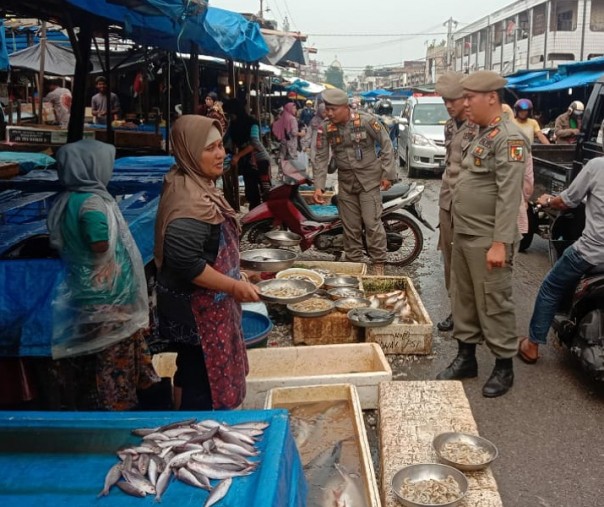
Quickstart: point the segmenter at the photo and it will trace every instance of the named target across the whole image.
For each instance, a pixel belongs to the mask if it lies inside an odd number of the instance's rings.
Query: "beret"
[[[329,105],[334,105],[339,106],[344,105],[348,105],[348,97],[347,93],[342,90],[338,89],[328,89],[322,92],[322,97],[324,102]]]
[[[463,95],[463,88],[460,83],[465,76],[461,73],[457,72],[447,72],[439,77],[436,83],[435,89],[437,93],[445,99],[455,100],[461,98]]]
[[[505,87],[507,80],[494,71],[482,70],[473,73],[463,78],[461,82],[464,89],[477,92],[487,92],[499,90]]]

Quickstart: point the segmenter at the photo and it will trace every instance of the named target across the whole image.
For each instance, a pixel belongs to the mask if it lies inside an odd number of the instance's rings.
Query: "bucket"
[[[257,312],[247,310],[243,310],[242,315],[242,327],[246,348],[261,348],[267,346],[268,336],[273,327],[272,322],[269,317]]]

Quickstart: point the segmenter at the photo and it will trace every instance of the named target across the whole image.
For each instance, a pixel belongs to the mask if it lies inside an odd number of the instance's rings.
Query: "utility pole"
[[[264,14],[263,5],[263,0],[259,0],[260,2],[260,8],[259,17],[262,21],[263,17],[263,12]]]
[[[453,29],[457,27],[458,22],[451,17],[442,25],[447,27],[446,53],[446,67],[447,71],[451,70],[452,58],[451,58],[454,50],[453,37]]]

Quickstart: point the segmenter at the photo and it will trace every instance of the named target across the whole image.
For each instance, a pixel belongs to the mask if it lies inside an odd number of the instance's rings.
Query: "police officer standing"
[[[322,97],[326,107],[326,119],[317,139],[317,150],[315,158],[315,191],[313,197],[314,202],[323,205],[325,201],[323,197],[329,161],[330,149],[337,165],[339,186],[338,205],[344,231],[344,247],[346,260],[354,262],[363,262],[363,243],[362,236],[364,228],[368,253],[373,264],[373,273],[378,275],[383,274],[387,251],[386,233],[381,221],[382,207],[380,188],[387,190],[397,177],[393,146],[383,125],[372,114],[348,108],[348,95],[340,89],[331,89],[323,92]],[[376,155],[376,144],[380,145],[380,155]]]
[[[461,82],[464,89],[464,102],[469,120],[479,126],[479,132],[464,152],[459,176],[454,190],[452,207],[454,228],[452,259],[452,280],[454,328],[453,335],[458,341],[459,350],[456,358],[437,378],[443,380],[477,377],[476,345],[485,341],[496,358],[495,368],[481,391],[486,398],[504,395],[513,385],[513,356],[517,354],[518,344],[512,288],[512,265],[514,245],[520,238],[517,225],[517,219],[527,154],[527,142],[520,130],[510,120],[502,118],[501,91],[507,81],[493,71],[479,71],[464,78]]]
[[[449,72],[442,75],[436,83],[436,92],[442,97],[450,117],[445,126],[446,166],[442,178],[442,182],[439,197],[439,241],[438,246],[443,256],[446,291],[451,295],[450,280],[452,244],[453,240],[453,227],[451,210],[454,187],[461,169],[462,151],[466,149],[474,137],[477,131],[477,127],[466,119],[463,94],[463,89],[460,83],[465,74],[455,72]],[[451,313],[445,320],[437,324],[437,328],[441,331],[449,331],[453,329],[453,319]]]

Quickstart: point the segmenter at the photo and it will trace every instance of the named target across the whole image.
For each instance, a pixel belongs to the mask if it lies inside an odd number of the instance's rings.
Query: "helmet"
[[[379,115],[391,115],[393,110],[392,104],[390,100],[386,99],[381,99],[376,105],[376,113]]]
[[[583,103],[577,100],[572,102],[571,103],[568,110],[571,114],[574,114],[579,116],[583,114],[585,108]]]
[[[307,106],[311,106],[313,105],[313,101],[309,99],[307,101],[306,99],[305,105]]]
[[[527,111],[532,112],[533,108],[533,106],[532,102],[528,99],[520,99],[515,102],[514,106],[514,110],[515,110],[517,114],[519,111]]]

